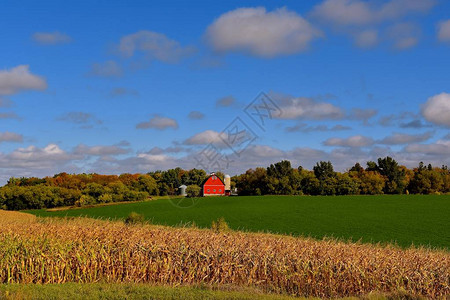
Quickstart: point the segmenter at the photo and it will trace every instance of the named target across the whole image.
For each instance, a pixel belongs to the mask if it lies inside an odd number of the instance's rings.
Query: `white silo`
[[[181,185],[179,188],[179,195],[183,196],[187,196],[186,190],[187,186],[185,185]]]
[[[230,195],[231,189],[231,180],[230,175],[226,174],[228,175],[225,175],[224,179],[225,187],[225,195]]]

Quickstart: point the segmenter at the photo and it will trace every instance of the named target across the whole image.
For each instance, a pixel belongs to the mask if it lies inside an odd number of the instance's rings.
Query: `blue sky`
[[[220,154],[230,157],[233,162],[220,169],[233,174],[288,158],[295,164],[310,168],[319,160],[331,160],[338,170],[344,170],[357,161],[363,163],[389,154],[410,168],[422,161],[436,165],[450,164],[450,77],[449,73],[450,27],[450,2],[429,0],[398,0],[376,1],[348,0],[325,0],[321,1],[190,1],[69,1],[4,1],[1,5],[0,19],[2,48],[0,55],[0,182],[12,176],[43,176],[61,172],[95,172],[102,173],[143,172],[179,166],[186,168],[199,167],[197,159],[208,144],[213,143]],[[238,157],[222,142],[220,134],[236,117],[240,117],[257,137]],[[262,91],[280,108],[280,114],[267,119],[263,131],[243,111]]]

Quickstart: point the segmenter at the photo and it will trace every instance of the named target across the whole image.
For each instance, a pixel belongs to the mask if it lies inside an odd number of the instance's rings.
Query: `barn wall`
[[[203,188],[203,195],[206,196],[211,196],[224,195],[225,193],[225,187],[223,183],[217,176],[215,180],[214,180],[212,176],[204,183]]]

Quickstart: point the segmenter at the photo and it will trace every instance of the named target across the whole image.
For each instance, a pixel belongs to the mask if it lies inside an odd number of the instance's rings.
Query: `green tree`
[[[188,187],[187,185],[186,191],[187,197],[197,197],[201,196],[201,188],[197,185],[189,185]]]
[[[297,189],[296,185],[298,185],[297,179],[294,174],[294,170],[291,165],[290,161],[284,159],[283,161],[272,164],[267,168],[267,174],[268,178],[267,187],[267,192],[270,194],[274,194],[289,195],[294,193]],[[261,187],[257,186],[259,187],[262,193]]]
[[[398,164],[393,158],[388,156],[384,158],[378,158],[378,164],[377,168],[379,173],[387,178],[386,184],[384,190],[385,193],[392,194],[398,194],[402,193],[405,187],[405,171]]]
[[[149,175],[141,175],[138,177],[137,188],[138,186],[138,191],[145,192],[146,192],[150,195],[158,195],[159,193],[157,183],[155,179]]]
[[[330,177],[334,177],[335,175],[334,169],[332,164],[330,161],[326,162],[325,161],[321,161],[317,163],[316,164],[313,168],[314,174],[318,180],[323,180]]]
[[[320,161],[313,167],[314,175],[318,179],[319,183],[319,194],[324,195],[336,195],[337,184],[336,173],[331,162]]]

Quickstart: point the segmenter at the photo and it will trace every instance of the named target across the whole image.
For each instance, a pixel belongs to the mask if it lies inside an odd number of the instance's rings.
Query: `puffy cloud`
[[[421,153],[429,155],[442,155],[447,157],[447,162],[449,157],[450,149],[450,140],[439,140],[435,143],[429,144],[415,144],[406,146],[405,151],[411,153]],[[445,163],[445,159],[439,163]]]
[[[390,126],[397,125],[400,121],[404,121],[400,123],[400,127],[402,127],[402,123],[404,128],[409,128],[407,127],[415,128],[411,126],[418,125],[422,122],[419,120],[420,116],[421,115],[412,112],[406,111],[396,114],[392,114],[385,116],[381,117],[378,122],[380,125],[385,126]],[[420,122],[415,122],[411,124],[408,124],[414,121],[418,121]],[[406,123],[405,124],[405,120],[410,120],[408,119],[413,119],[410,121],[406,121]],[[425,123],[423,127],[426,127]],[[415,127],[418,128],[420,127]]]
[[[386,137],[380,141],[378,142],[382,144],[393,145],[406,144],[422,142],[427,140],[431,138],[434,134],[435,133],[431,131],[420,134],[409,134],[395,133],[392,135]]]
[[[14,113],[0,113],[0,119],[19,119],[18,115]]]
[[[126,149],[119,146],[111,145],[113,146],[87,146],[83,144],[81,144],[76,147],[75,148],[73,152],[74,154],[85,155],[99,156],[118,155],[125,154],[130,152],[130,149]]]
[[[71,123],[79,125],[84,129],[89,129],[96,125],[102,124],[103,122],[95,117],[95,116],[89,113],[83,112],[70,112],[61,116],[56,119],[58,121],[62,121]]]
[[[405,49],[410,48],[418,44],[418,38],[414,37],[406,37],[400,39],[395,43],[394,47],[401,50],[401,49]]]
[[[443,42],[450,42],[450,18],[449,20],[443,21],[438,24],[438,31],[437,36],[438,34],[438,39]]]
[[[132,144],[126,140],[123,140],[115,144],[115,146],[124,147],[130,146]]]
[[[111,90],[109,94],[111,97],[115,97],[130,96],[139,96],[139,92],[135,90],[122,87],[116,87]]]
[[[378,30],[368,29],[354,34],[354,41],[355,45],[361,48],[370,48],[376,46],[378,43]]]
[[[368,125],[369,119],[370,119],[375,116],[378,112],[377,110],[373,109],[365,109],[353,108],[348,118],[352,120],[354,120],[363,121],[364,125]]]
[[[227,52],[231,51],[242,52],[261,57],[268,58],[280,55],[285,55],[297,53],[306,50],[313,39],[321,36],[321,32],[316,29],[306,20],[294,12],[283,8],[268,13],[264,7],[258,7],[254,8],[241,8],[225,13],[215,20],[207,29],[205,36],[208,43],[216,52]]]
[[[0,168],[27,168],[40,169],[51,168],[56,163],[66,162],[80,158],[78,156],[68,153],[55,144],[48,144],[46,147],[42,148],[32,145],[25,148],[19,148],[8,154],[0,153]]]
[[[29,65],[20,65],[8,70],[0,70],[0,95],[11,95],[21,91],[28,90],[44,90],[47,88],[47,84],[44,78],[33,74],[29,70]]]
[[[0,143],[5,142],[23,142],[23,136],[20,134],[15,133],[6,131],[7,132],[0,132]]]
[[[159,130],[164,130],[170,128],[177,129],[178,127],[178,122],[174,119],[169,118],[156,115],[147,122],[142,122],[137,124],[136,127],[138,129],[147,129],[151,128]]]
[[[314,7],[313,12],[312,10],[311,15],[320,19],[324,21],[340,25],[355,25],[365,24],[369,23],[373,21],[373,13],[370,8],[368,4],[364,2],[356,0],[327,0]]]
[[[313,120],[336,119],[342,119],[344,116],[344,112],[338,107],[330,103],[326,102],[317,101],[310,98],[300,97],[294,98],[296,97],[277,95],[272,95],[272,98],[277,101],[282,113],[280,117],[282,119],[308,119]]]
[[[221,98],[216,101],[216,107],[229,107],[235,104],[236,103],[236,99],[232,96],[230,96],[232,95]]]
[[[376,45],[379,41],[386,40],[393,42],[393,47],[399,50],[403,50],[414,46],[418,43],[420,32],[420,28],[410,23],[399,23],[386,27],[385,24],[391,24],[399,21],[413,14],[422,14],[428,12],[438,2],[434,0],[401,0],[379,1],[345,0],[326,0],[314,7],[310,14],[312,17],[330,25],[333,30],[349,35],[354,39],[354,43],[357,47],[366,48],[370,48]]]
[[[265,145],[253,145],[247,150],[246,151],[248,156],[256,157],[260,158],[269,157],[283,157],[284,154],[282,150],[278,149]]]
[[[299,123],[295,125],[290,127],[286,127],[285,130],[287,132],[302,132],[306,133],[313,132],[319,132],[317,131],[324,132],[333,132],[346,130],[350,130],[351,128],[347,126],[339,125],[339,124],[332,127],[325,125],[309,126],[305,123]]]
[[[412,23],[399,23],[391,26],[387,29],[389,37],[394,43],[394,48],[401,50],[413,47],[418,43],[420,32],[420,28],[416,25]]]
[[[123,158],[119,158],[109,155],[100,155],[104,151],[93,151],[94,147],[87,147],[88,151],[80,151],[83,153],[66,152],[53,143],[43,148],[32,146],[15,150],[8,154],[0,153],[0,181],[5,182],[11,176],[47,176],[62,172],[95,172],[105,174],[118,174],[126,172],[133,173],[139,172],[144,173],[154,170],[162,170],[179,166],[187,169],[198,167],[196,158],[198,153],[189,153],[181,157],[169,155],[171,153],[177,153],[183,147],[170,147],[165,149],[154,148],[147,152],[139,153]],[[435,143],[429,144],[412,144],[399,151],[394,151],[387,147],[380,147],[376,146],[364,148],[352,147],[340,147],[327,151],[306,147],[300,147],[289,150],[283,150],[265,145],[250,145],[240,156],[230,155],[228,168],[223,167],[222,171],[231,174],[236,174],[244,172],[249,168],[264,167],[284,159],[289,159],[294,167],[300,165],[306,168],[310,169],[319,161],[323,160],[332,162],[336,170],[343,171],[352,166],[356,161],[363,164],[367,161],[373,161],[380,157],[391,156],[401,164],[411,167],[416,167],[421,160],[438,166],[444,164],[450,165],[450,140],[440,140]]]
[[[31,146],[24,148],[19,148],[9,153],[4,153],[0,152],[0,182],[5,182],[12,176],[18,177],[25,176],[49,176],[63,171],[70,172],[76,172],[80,170],[75,165],[71,164],[76,160],[81,158],[66,152],[54,144],[50,144],[42,148],[35,146]]]
[[[68,43],[72,41],[72,38],[66,34],[57,31],[55,32],[38,32],[34,33],[32,37],[34,41],[40,44],[47,45],[52,45],[59,44]]]
[[[197,111],[192,111],[188,114],[188,118],[192,120],[199,120],[204,119],[205,115],[201,112]]]
[[[450,127],[450,94],[446,93],[442,93],[429,98],[426,103],[422,107],[421,112],[425,119],[430,122],[440,125]]]
[[[218,144],[224,143],[223,142],[220,136],[221,133],[213,130],[208,130],[201,132],[187,139],[183,142],[186,145],[206,145],[211,143]]]
[[[314,7],[311,13],[312,16],[329,23],[342,26],[357,25],[364,25],[377,23],[389,20],[395,20],[411,13],[424,13],[428,11],[436,4],[436,0],[391,0],[379,5],[370,2],[358,0],[327,0]]]
[[[430,125],[424,124],[421,120],[417,119],[413,120],[408,122],[400,123],[399,127],[402,128],[413,128],[418,129],[432,126]]]
[[[330,138],[325,141],[324,140],[324,145],[329,146],[351,147],[365,147],[373,145],[376,142],[371,138],[359,135],[358,135],[346,138]]]
[[[186,47],[182,47],[177,41],[170,39],[163,34],[150,31],[143,30],[132,34],[127,35],[121,38],[118,49],[121,54],[127,57],[131,57],[138,51],[143,53],[149,59],[154,59],[169,63],[177,63],[183,58],[189,56],[195,52],[195,48],[190,46]]]
[[[190,152],[190,150],[186,148],[179,146],[175,146],[173,147],[169,147],[165,148],[155,147],[153,148],[149,151],[147,153],[155,155],[158,154],[173,153]]]
[[[88,74],[93,76],[104,77],[119,77],[123,75],[123,71],[121,67],[120,67],[118,63],[112,60],[110,60],[103,63],[94,63],[91,68],[90,72]]]

